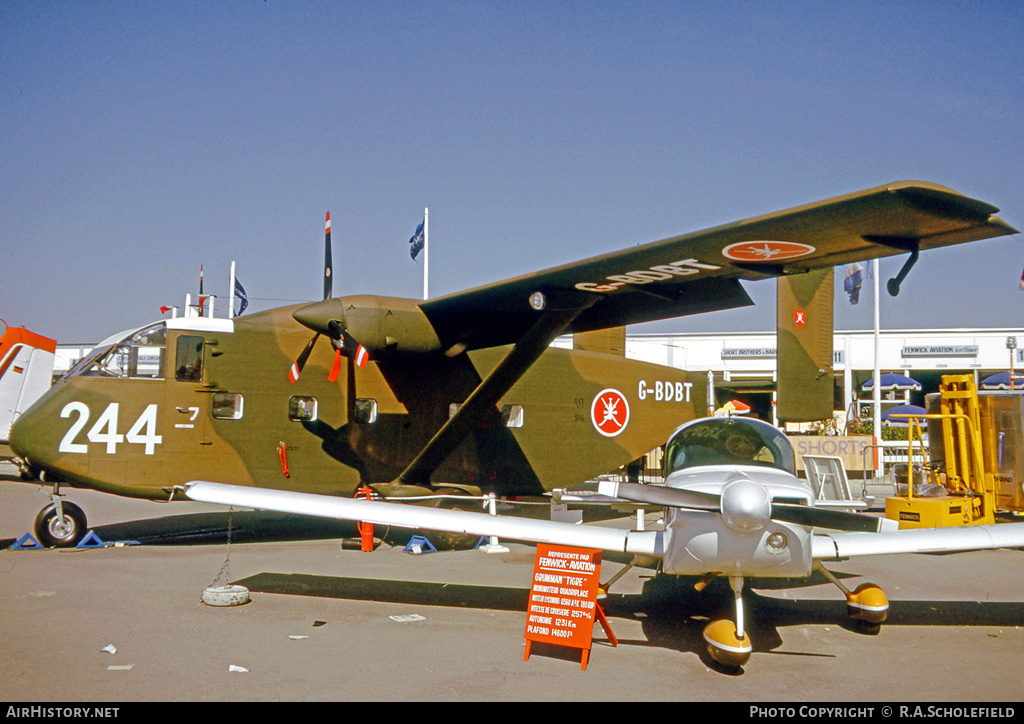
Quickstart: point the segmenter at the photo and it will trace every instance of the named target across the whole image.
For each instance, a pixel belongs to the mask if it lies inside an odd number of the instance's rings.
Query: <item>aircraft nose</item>
[[[741,534],[756,532],[764,528],[771,516],[771,498],[766,489],[761,485],[749,479],[742,479],[728,484],[721,492],[721,512],[723,520],[728,527]]]

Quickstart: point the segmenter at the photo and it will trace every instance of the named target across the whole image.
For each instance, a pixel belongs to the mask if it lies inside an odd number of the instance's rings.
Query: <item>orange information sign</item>
[[[583,649],[582,669],[585,669],[592,640],[593,626],[596,615],[608,630],[597,602],[602,551],[538,544],[528,607],[528,614],[525,634],[526,644],[524,660],[529,658],[531,643],[538,642]],[[615,643],[609,631],[609,637]]]

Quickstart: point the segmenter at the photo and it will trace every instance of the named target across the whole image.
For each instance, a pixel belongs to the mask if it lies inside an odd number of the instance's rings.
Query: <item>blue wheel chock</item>
[[[10,548],[10,550],[44,550],[44,548],[31,534],[26,533],[14,544]]]
[[[412,537],[408,543],[403,549],[403,552],[408,553],[416,553],[416,547],[419,553],[424,553],[437,552],[437,549],[433,545],[426,537],[417,535]]]
[[[89,530],[86,535],[76,546],[76,548],[101,548],[106,547],[106,543],[96,535],[94,531]]]

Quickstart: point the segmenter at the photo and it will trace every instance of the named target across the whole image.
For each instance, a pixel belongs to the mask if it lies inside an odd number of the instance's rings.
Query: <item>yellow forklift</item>
[[[899,522],[901,528],[932,528],[994,523],[998,499],[1002,498],[1007,510],[1020,506],[1020,489],[1013,474],[997,476],[1003,466],[1004,446],[1007,431],[998,429],[997,418],[1019,432],[1021,395],[1013,395],[1008,416],[994,404],[996,398],[980,400],[973,375],[944,375],[938,395],[929,395],[928,404],[929,414],[892,416],[908,420],[909,460],[913,460],[915,441],[926,464],[915,473],[913,464],[908,464],[905,495],[902,491],[897,478],[898,494],[886,499],[886,517]],[[930,444],[926,451],[923,439],[922,420],[927,422]],[[1011,406],[1015,401],[1017,408],[1016,420]],[[1000,495],[1000,486],[1010,488]]]

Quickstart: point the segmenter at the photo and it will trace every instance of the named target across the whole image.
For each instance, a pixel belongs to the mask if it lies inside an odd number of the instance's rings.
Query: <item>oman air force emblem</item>
[[[606,388],[596,395],[591,405],[591,418],[595,427],[600,434],[607,437],[615,437],[625,429],[628,423],[630,414],[628,402],[622,392],[612,388]]]

